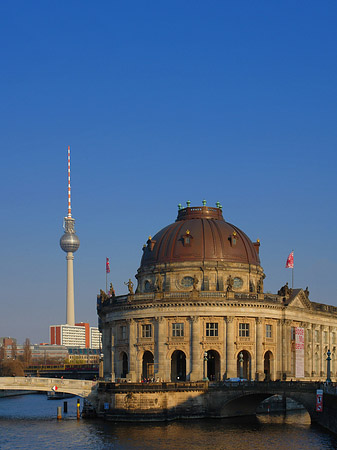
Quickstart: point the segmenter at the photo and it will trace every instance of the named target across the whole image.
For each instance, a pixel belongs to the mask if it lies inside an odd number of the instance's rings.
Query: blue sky
[[[0,2],[1,153],[0,182],[2,195],[1,222],[0,294],[1,298],[0,336],[16,336],[21,343],[27,336],[34,342],[48,341],[48,325],[65,322],[65,255],[59,247],[63,218],[67,212],[67,145],[72,147],[72,207],[81,246],[74,257],[76,320],[96,324],[96,295],[105,285],[105,258],[110,256],[112,280],[119,295],[127,292],[123,282],[134,277],[140,262],[142,246],[149,236],[176,219],[177,203],[197,205],[205,198],[210,206],[221,201],[225,219],[243,229],[252,240],[261,239],[261,262],[266,274],[265,291],[276,292],[291,276],[291,271],[284,268],[289,251],[295,249],[295,287],[309,287],[311,300],[337,305],[336,221],[337,59],[336,2],[292,1],[173,1],[116,1]]]

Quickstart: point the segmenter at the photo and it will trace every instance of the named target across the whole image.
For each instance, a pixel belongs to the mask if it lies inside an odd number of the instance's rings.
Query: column
[[[282,324],[280,320],[277,320],[277,324],[276,347],[275,363],[276,379],[282,380],[282,375],[283,371],[282,364]]]
[[[263,326],[262,319],[260,318],[256,318],[256,377],[255,377],[257,381],[263,381],[264,379],[264,371],[263,350],[263,344],[262,346],[263,338]]]
[[[110,350],[111,352],[110,337],[110,328],[107,324],[103,327],[102,332],[102,353],[104,354],[103,365],[103,374],[104,378],[110,378],[111,372],[111,357]],[[100,358],[101,360],[101,355]]]
[[[234,342],[235,338],[234,321],[234,317],[227,317],[226,320],[226,365],[227,371],[226,378],[237,377],[237,368],[236,361],[234,357],[235,353]]]
[[[223,329],[223,346],[222,353],[223,357],[221,357],[220,366],[220,380],[226,379],[227,376],[226,371],[226,366],[227,360],[226,355],[227,335],[227,325],[226,318],[224,318]]]
[[[193,316],[190,320],[192,333],[191,334],[192,348],[191,357],[192,355],[191,368],[192,368],[190,376],[190,381],[198,381],[203,379],[202,370],[202,361],[200,353],[201,353],[200,338],[200,320],[198,316]]]
[[[137,324],[134,319],[128,319],[129,331],[129,374],[128,372],[127,377],[130,381],[135,382],[140,380],[137,379],[141,376],[136,372],[137,365],[137,362],[136,357],[137,359],[136,350],[136,332]]]
[[[166,336],[165,331],[165,321],[163,317],[155,317],[155,341],[154,362],[154,366],[155,378],[161,380],[166,380],[165,371],[165,340]]]
[[[111,382],[115,382],[115,339],[115,329],[116,329],[115,325],[112,325],[110,329],[110,333],[111,351]]]
[[[291,358],[290,339],[289,325],[292,321],[284,319],[282,321],[282,379],[284,375],[284,374],[288,375],[291,367],[291,363],[289,366],[289,358]]]

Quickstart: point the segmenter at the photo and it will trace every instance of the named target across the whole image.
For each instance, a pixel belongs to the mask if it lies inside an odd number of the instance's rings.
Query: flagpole
[[[293,259],[293,265],[291,273],[291,289],[294,289],[294,265],[295,267],[294,260],[294,249],[292,249]]]

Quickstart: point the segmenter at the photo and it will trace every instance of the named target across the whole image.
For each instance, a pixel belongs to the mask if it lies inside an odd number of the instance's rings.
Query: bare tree
[[[0,364],[5,358],[5,350],[3,345],[1,346],[0,347]]]
[[[24,366],[27,367],[31,364],[31,356],[32,356],[31,352],[31,348],[30,339],[28,338],[26,338],[23,348],[23,358]]]
[[[12,341],[11,348],[11,357],[13,360],[17,359],[17,347],[16,340],[13,339]]]

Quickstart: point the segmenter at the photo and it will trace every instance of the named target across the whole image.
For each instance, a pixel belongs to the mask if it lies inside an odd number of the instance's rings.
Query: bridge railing
[[[229,381],[225,381],[215,382],[210,382],[210,389],[227,389],[225,388],[236,389],[261,390],[280,391],[284,390],[291,391],[303,391],[307,392],[309,390],[321,389],[323,385],[321,382],[291,381],[249,381]]]
[[[98,390],[99,389],[122,392],[123,391],[128,391],[126,392],[135,391],[141,392],[146,391],[170,391],[203,390],[207,389],[209,383],[201,381],[199,382],[181,382],[177,383],[173,382],[161,382],[139,383],[123,383],[103,382],[99,382]]]

